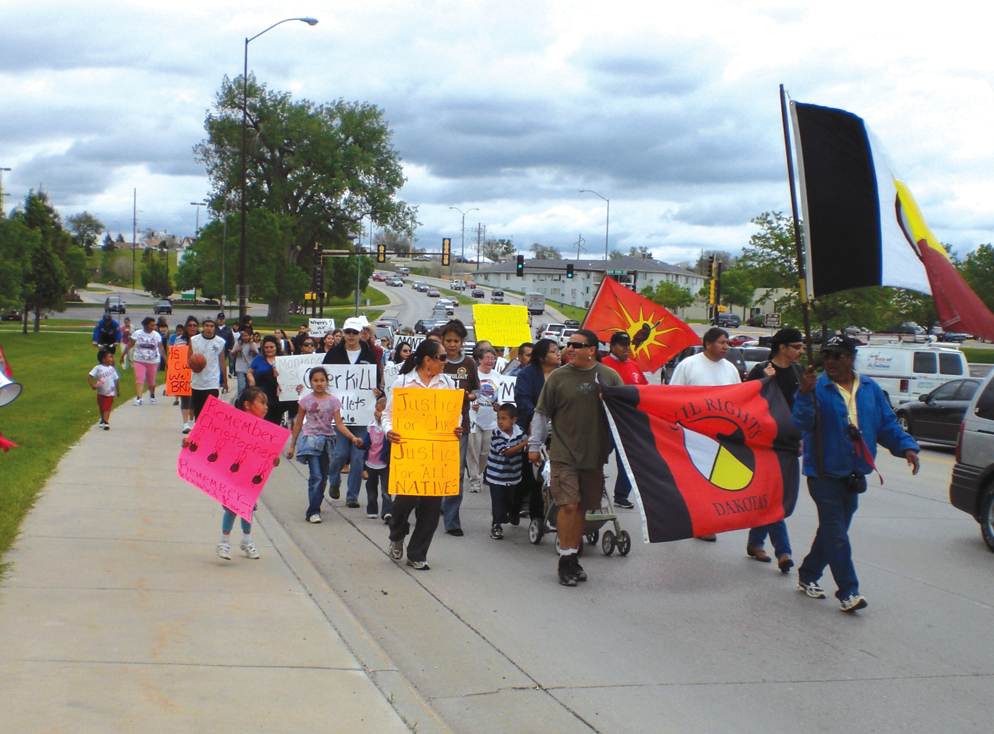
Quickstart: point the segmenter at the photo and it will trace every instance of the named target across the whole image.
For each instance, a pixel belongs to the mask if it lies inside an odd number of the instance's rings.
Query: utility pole
[[[578,235],[578,239],[575,244],[577,248],[577,258],[576,256],[577,262],[580,258],[580,251],[582,250],[586,253],[585,247],[582,246],[585,241],[583,237],[582,239],[582,235]]]
[[[133,191],[133,239],[132,243],[133,257],[132,284],[132,291],[134,294],[135,288],[136,256],[137,238],[137,191],[136,187]]]

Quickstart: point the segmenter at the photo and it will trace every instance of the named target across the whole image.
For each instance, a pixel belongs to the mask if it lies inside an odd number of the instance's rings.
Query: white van
[[[969,376],[970,372],[966,358],[958,349],[947,346],[941,347],[922,342],[891,342],[884,344],[874,344],[858,347],[854,368],[858,374],[870,377],[878,383],[893,408],[905,401],[914,400],[951,380]]]

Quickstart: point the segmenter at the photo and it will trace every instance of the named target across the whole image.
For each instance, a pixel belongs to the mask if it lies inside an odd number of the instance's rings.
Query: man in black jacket
[[[383,379],[382,366],[378,361],[374,352],[368,345],[360,340],[360,334],[364,325],[361,319],[352,317],[346,320],[343,326],[343,340],[326,353],[322,364],[334,365],[367,364],[376,365],[376,387],[373,391],[376,398],[382,395],[381,388]],[[340,498],[341,468],[349,461],[349,471],[347,485],[346,506],[350,508],[360,508],[358,498],[361,486],[363,469],[363,453],[340,433],[336,438],[335,451],[329,470],[330,483],[329,496],[333,499]],[[346,424],[353,435],[361,439],[366,437],[367,426],[363,425]]]

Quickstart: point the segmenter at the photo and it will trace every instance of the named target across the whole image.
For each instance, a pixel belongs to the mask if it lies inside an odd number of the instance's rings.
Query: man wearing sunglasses
[[[898,424],[890,404],[877,384],[872,379],[854,373],[855,343],[845,335],[832,336],[823,347],[824,373],[819,377],[811,365],[804,374],[793,406],[793,421],[803,432],[803,473],[807,478],[809,492],[818,509],[819,525],[810,551],[798,569],[798,589],[811,598],[825,598],[825,591],[817,584],[827,564],[838,587],[836,594],[843,612],[854,612],[867,606],[867,600],[860,594],[847,530],[858,505],[858,495],[867,490],[866,475],[875,470],[876,443],[889,449],[893,455],[905,457],[914,475],[919,471],[918,444]],[[819,434],[815,433],[815,400],[817,400]],[[820,441],[821,467],[816,448],[816,440]]]
[[[371,364],[377,367],[377,388],[372,391],[377,399],[382,395],[381,388],[383,382],[382,365],[368,344],[360,340],[360,334],[365,324],[358,317],[347,318],[342,327],[343,340],[327,351],[322,364]],[[329,489],[329,494],[332,499],[338,499],[340,495],[340,475],[343,467],[348,460],[349,468],[347,484],[346,507],[355,509],[360,507],[358,499],[362,481],[363,467],[363,452],[339,432],[336,441],[335,453],[329,468],[329,475],[332,485]],[[350,432],[357,438],[365,438],[367,426],[347,424]]]
[[[583,535],[586,511],[600,508],[605,486],[603,468],[611,448],[611,440],[604,406],[601,400],[599,381],[610,386],[619,386],[624,384],[617,372],[597,361],[598,338],[594,332],[582,328],[573,334],[567,346],[569,363],[549,374],[540,395],[531,424],[529,443],[529,459],[534,464],[541,465],[541,448],[550,432],[551,493],[558,508],[557,526],[561,550],[558,568],[559,583],[565,586],[576,586],[578,581],[585,581],[587,576],[578,561],[577,553]]]

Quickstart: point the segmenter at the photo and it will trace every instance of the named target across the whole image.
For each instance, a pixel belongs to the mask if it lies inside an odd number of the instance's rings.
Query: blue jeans
[[[747,545],[762,548],[768,535],[773,546],[775,555],[778,559],[785,555],[792,555],[785,520],[781,520],[770,524],[754,528],[749,531]]]
[[[348,460],[350,468],[347,480],[347,490],[346,499],[358,501],[361,486],[364,461],[364,450],[356,447],[336,427],[336,436],[335,449],[329,473],[331,486],[340,488],[341,482],[340,475],[343,467]],[[365,427],[351,426],[347,427],[356,438],[365,438],[367,430]]]
[[[807,477],[809,493],[817,507],[819,524],[811,549],[798,570],[799,580],[804,583],[817,582],[828,564],[838,588],[835,596],[841,600],[858,591],[858,581],[852,561],[851,547],[848,532],[852,517],[858,506],[858,494],[850,491],[843,479],[826,477],[822,478]]]
[[[236,513],[224,507],[224,513],[222,521],[222,533],[226,535],[231,533],[234,525],[234,521],[237,516]],[[244,518],[240,518],[242,531],[244,535],[250,535],[252,526],[250,522],[246,521]]]
[[[614,490],[614,501],[617,502],[620,500],[628,500],[631,490],[631,484],[627,473],[622,462],[619,450],[615,449],[616,460],[618,473]]]
[[[329,466],[331,462],[328,451],[323,451],[319,454],[304,457],[309,468],[308,489],[308,496],[309,504],[306,514],[307,519],[320,512],[324,491],[329,475]]]
[[[459,516],[459,511],[463,497],[464,485],[464,476],[466,472],[466,466],[469,436],[466,432],[459,438],[460,450],[460,467],[459,490],[458,495],[444,497],[442,503],[442,510],[445,530],[461,529],[461,524]]]
[[[236,373],[238,396],[249,386],[247,377],[247,373],[243,372],[238,372]]]
[[[381,468],[375,468],[366,466],[367,478],[366,482],[367,500],[366,512],[368,516],[378,514],[382,517],[391,513],[392,499],[389,493],[389,466]],[[382,502],[382,514],[378,508],[378,494]]]

